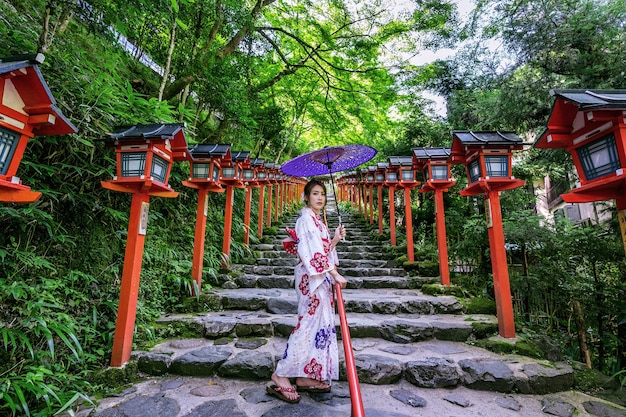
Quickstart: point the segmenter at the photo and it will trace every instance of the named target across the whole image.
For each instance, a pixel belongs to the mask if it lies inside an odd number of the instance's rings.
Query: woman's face
[[[324,207],[326,203],[326,194],[323,187],[319,185],[315,185],[311,190],[308,197],[308,201],[307,205],[317,213],[319,213]]]

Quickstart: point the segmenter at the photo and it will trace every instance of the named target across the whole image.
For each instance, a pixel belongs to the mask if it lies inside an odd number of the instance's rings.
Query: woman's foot
[[[290,380],[286,377],[277,376],[274,372],[271,377],[273,384],[269,385],[266,390],[268,394],[273,395],[282,400],[287,402],[294,403],[298,402],[300,400],[300,396],[291,384]]]
[[[310,378],[303,378],[301,377],[296,379],[296,386],[299,391],[304,391],[318,393],[325,393],[330,392],[331,386],[324,382],[315,380]]]

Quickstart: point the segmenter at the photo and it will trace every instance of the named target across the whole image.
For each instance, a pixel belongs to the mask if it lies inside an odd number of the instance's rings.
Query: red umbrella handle
[[[350,337],[349,328],[346,316],[345,308],[340,284],[336,283],[335,285],[337,302],[337,307],[339,312],[342,338],[344,349],[348,382],[351,397],[352,411],[352,417],[365,417],[358,376],[356,369],[352,346]]]

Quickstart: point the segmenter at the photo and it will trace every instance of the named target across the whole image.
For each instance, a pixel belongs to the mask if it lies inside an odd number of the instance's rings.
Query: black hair
[[[304,189],[304,193],[305,205],[308,201],[308,198],[314,186],[318,185],[322,187],[324,191],[325,195],[327,192],[326,187],[324,183],[319,180],[315,179],[311,179],[305,186]]]

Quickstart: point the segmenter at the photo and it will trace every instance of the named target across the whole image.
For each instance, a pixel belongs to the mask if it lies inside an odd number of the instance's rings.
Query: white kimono
[[[320,217],[312,209],[305,207],[296,223],[297,247],[299,262],[295,268],[295,287],[298,299],[298,322],[291,334],[283,357],[277,364],[276,375],[290,377],[305,377],[328,383],[339,376],[337,338],[335,326],[334,298],[332,288],[335,280],[327,273],[338,265],[337,251],[331,248],[331,237],[328,229]]]

